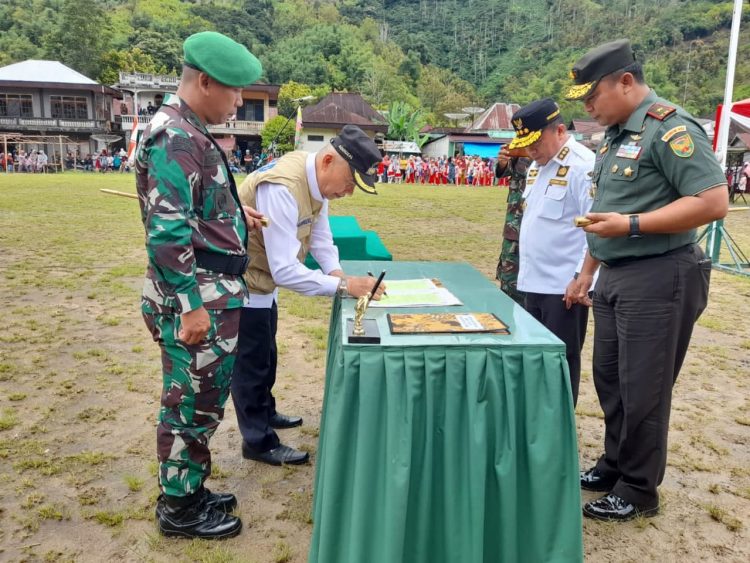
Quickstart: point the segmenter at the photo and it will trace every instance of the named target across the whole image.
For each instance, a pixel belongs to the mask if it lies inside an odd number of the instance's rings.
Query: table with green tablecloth
[[[376,319],[382,339],[380,345],[350,344],[346,342],[346,318],[352,318],[355,299],[335,299],[332,307],[323,409],[318,452],[313,509],[314,528],[309,555],[310,563],[496,563],[573,562],[582,560],[582,531],[575,422],[564,344],[472,267],[463,263],[387,262],[387,279],[436,278],[463,302],[461,306],[414,309],[368,309],[366,317]],[[466,334],[391,335],[386,315],[390,312],[492,312],[510,326],[510,335]],[[384,262],[344,262],[346,273],[379,272]]]

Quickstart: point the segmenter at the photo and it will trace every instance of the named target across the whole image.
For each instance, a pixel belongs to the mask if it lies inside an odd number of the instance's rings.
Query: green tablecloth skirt
[[[487,336],[472,335],[464,346],[394,345],[394,335],[384,335],[384,346],[347,345],[342,332],[350,301],[335,300],[333,307],[313,512],[314,526],[309,561],[315,563],[494,563],[572,562],[582,560],[581,518],[576,436],[564,349],[553,336],[548,343],[525,346],[508,337],[509,345],[472,345],[472,341],[486,342]],[[535,321],[502,296],[496,296],[512,326]],[[436,274],[445,282],[453,276],[469,286],[482,284],[459,268],[449,273],[437,266]],[[488,294],[485,285],[473,294]],[[468,293],[465,304],[472,309]],[[460,292],[445,284],[462,299]]]

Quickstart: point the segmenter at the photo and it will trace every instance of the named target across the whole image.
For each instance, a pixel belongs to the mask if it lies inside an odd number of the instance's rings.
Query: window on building
[[[51,112],[51,118],[76,119],[88,119],[87,99],[85,97],[67,96],[50,96]]]
[[[23,94],[0,94],[0,116],[7,117],[33,117],[33,109],[32,96]]]
[[[264,105],[263,100],[244,100],[243,106],[238,109],[237,115],[237,119],[241,121],[257,121],[264,122]]]
[[[322,135],[307,135],[308,141],[316,141],[320,142],[324,141],[324,136]]]

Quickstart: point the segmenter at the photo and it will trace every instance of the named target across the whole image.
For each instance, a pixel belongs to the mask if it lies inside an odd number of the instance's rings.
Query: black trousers
[[[531,293],[526,292],[524,308],[566,344],[566,358],[568,363],[574,407],[576,405],[579,391],[581,364],[581,351],[584,343],[588,318],[588,308],[579,304],[573,305],[570,309],[566,309],[562,295]]]
[[[272,388],[276,380],[277,357],[276,337],[278,312],[275,301],[272,308],[255,308],[243,307],[241,312],[237,355],[234,366],[231,391],[240,430],[244,440],[253,448],[259,451],[265,451],[277,447],[280,443],[277,433],[269,426],[269,420],[276,412],[275,400],[272,394]]]
[[[619,479],[611,492],[642,508],[655,508],[659,502],[657,487],[663,481],[666,465],[668,430],[673,386],[683,363],[695,322],[706,307],[712,265],[697,245],[688,245],[676,253],[634,261],[613,267],[602,266],[594,295],[595,332],[594,337],[594,382],[605,417],[605,452],[597,462],[597,469],[607,476]]]

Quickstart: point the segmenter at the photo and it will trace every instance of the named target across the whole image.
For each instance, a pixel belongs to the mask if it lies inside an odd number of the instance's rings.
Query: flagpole
[[[729,45],[724,100],[718,130],[714,133],[717,139],[715,153],[723,172],[726,167],[729,130],[733,101],[733,89],[735,77],[736,59],[742,11],[743,0],[734,0],[734,5]],[[709,226],[706,247],[706,253],[711,259],[713,264],[719,264],[723,226],[724,220],[715,221]]]

